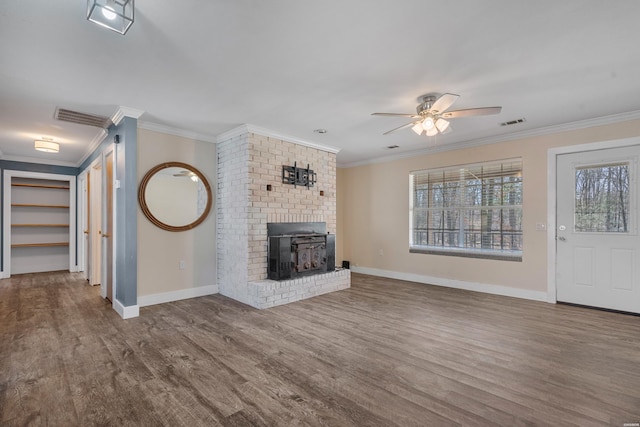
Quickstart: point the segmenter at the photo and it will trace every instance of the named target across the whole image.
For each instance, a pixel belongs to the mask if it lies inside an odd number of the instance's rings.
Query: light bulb
[[[422,125],[423,129],[429,131],[427,130],[433,129],[435,125],[434,122],[433,118],[430,116],[428,116],[423,120]]]
[[[114,20],[116,17],[117,16],[114,10],[111,6],[106,6],[102,7],[102,13],[105,18],[109,20]]]
[[[411,128],[416,134],[420,135],[424,132],[423,131],[422,123],[418,123]]]

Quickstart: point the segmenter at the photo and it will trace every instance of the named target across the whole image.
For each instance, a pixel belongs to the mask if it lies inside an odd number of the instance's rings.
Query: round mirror
[[[211,209],[212,201],[212,194],[210,186],[203,174],[191,165],[178,162],[167,162],[156,166],[147,172],[140,184],[138,192],[138,199],[142,210],[145,215],[152,223],[161,228],[170,231],[184,231],[194,228],[205,220]]]

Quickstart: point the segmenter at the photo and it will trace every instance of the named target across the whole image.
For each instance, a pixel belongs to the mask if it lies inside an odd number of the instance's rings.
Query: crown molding
[[[369,164],[382,163],[427,154],[431,154],[468,148],[485,145],[546,135],[583,129],[591,127],[613,124],[631,120],[640,119],[640,110],[629,112],[561,124],[493,136],[430,147],[418,150],[414,150],[393,155],[379,157],[372,159],[340,164],[339,162],[336,167],[347,168],[361,166]]]
[[[43,159],[24,156],[3,156],[1,160],[8,161],[22,162],[26,163],[43,164],[57,166],[74,167],[78,167],[78,165],[72,162],[58,161],[47,159]]]
[[[123,106],[119,106],[118,109],[111,118],[111,121],[117,126],[124,117],[129,117],[137,119],[144,114],[145,111],[132,108]]]
[[[201,141],[213,143],[218,142],[215,136],[194,132],[182,129],[146,121],[138,121],[138,128],[157,132],[172,135],[191,139]]]
[[[281,140],[331,153],[337,153],[342,149],[327,145],[315,143],[291,136],[278,133],[258,126],[247,124],[243,124],[217,136],[217,142],[220,143],[241,135],[248,133],[253,133]]]
[[[74,165],[79,168],[83,163],[98,147],[106,138],[108,135],[108,131],[104,129],[99,129],[98,133],[94,137],[90,143],[85,153],[81,159]]]
[[[74,164],[74,166],[79,167],[99,146],[106,138],[109,132],[105,129],[99,129],[98,132],[91,141],[85,153],[79,161]],[[129,117],[137,119],[144,113],[144,111],[127,107],[119,106],[115,113],[111,116],[111,120],[114,125],[118,126],[124,117]]]

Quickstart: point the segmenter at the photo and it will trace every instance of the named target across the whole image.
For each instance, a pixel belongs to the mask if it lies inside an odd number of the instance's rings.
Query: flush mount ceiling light
[[[59,151],[59,144],[54,142],[50,140],[35,140],[34,143],[34,148],[39,151],[51,153],[58,153]]]
[[[461,117],[478,116],[496,114],[501,113],[501,107],[487,107],[466,109],[451,111],[446,111],[457,99],[460,95],[446,93],[440,96],[432,95],[426,95],[420,98],[421,103],[417,107],[415,114],[393,113],[373,113],[372,115],[403,117],[409,117],[416,120],[393,129],[384,133],[385,135],[405,128],[410,127],[416,134],[420,135],[424,132],[428,136],[433,136],[450,132],[451,129],[449,121],[444,119],[453,119]]]
[[[90,21],[121,34],[125,34],[134,21],[134,0],[88,0],[87,5],[87,19]]]

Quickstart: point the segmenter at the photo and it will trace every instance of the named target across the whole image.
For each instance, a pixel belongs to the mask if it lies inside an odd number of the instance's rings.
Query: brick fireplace
[[[350,270],[340,270],[276,281],[268,279],[268,246],[267,223],[324,223],[329,234],[336,235],[336,151],[326,147],[314,146],[303,142],[286,140],[248,126],[244,126],[219,137],[217,146],[218,158],[218,188],[216,193],[217,225],[217,265],[219,290],[221,294],[258,308],[267,308],[350,287]],[[310,166],[316,174],[316,181],[312,187],[290,185],[282,182],[282,167],[296,163]]]

